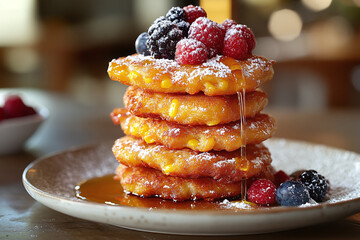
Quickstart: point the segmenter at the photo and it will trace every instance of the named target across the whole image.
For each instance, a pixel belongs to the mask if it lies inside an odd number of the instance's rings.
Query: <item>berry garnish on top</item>
[[[176,24],[181,31],[182,31],[183,35],[183,37],[188,37],[188,35],[190,24],[188,22],[184,21],[179,21],[181,22],[176,22]]]
[[[303,183],[309,192],[311,198],[315,200],[316,202],[320,202],[324,201],[326,193],[327,193],[328,185],[326,180],[324,176],[320,175],[317,171],[313,170],[306,170],[308,171],[304,171],[299,177],[298,180]]]
[[[241,31],[239,31],[235,28],[231,27],[230,29],[226,31],[225,38],[224,37],[223,55],[229,56],[236,59],[240,60],[245,59],[248,55],[248,45]]]
[[[250,28],[249,28],[245,25],[239,24],[231,27],[236,29],[242,32],[242,34],[246,41],[248,45],[248,53],[251,54],[251,53],[255,47],[256,43],[254,34],[253,33]]]
[[[225,36],[224,42],[223,53],[224,55],[232,57],[239,60],[245,59],[248,55],[250,55],[256,44],[254,35],[250,29],[247,26],[238,24],[239,25],[234,25],[227,29]]]
[[[218,23],[214,22],[207,18],[201,17],[195,20],[191,25],[189,31],[189,38],[198,40],[199,41],[203,43],[207,47],[209,52],[209,56],[207,57],[211,58],[217,55],[217,54],[221,54],[223,45],[224,36],[224,32]]]
[[[189,5],[183,8],[185,12],[186,16],[186,19],[190,24],[194,22],[197,18],[202,17],[207,17],[207,13],[206,12],[202,7],[198,6]]]
[[[208,59],[221,54],[232,57],[238,60],[242,60],[250,56],[255,46],[255,38],[252,32],[247,26],[238,24],[233,20],[227,19],[221,25],[205,17],[208,15],[205,10],[198,6],[189,5],[183,8],[178,7],[174,7],[169,10],[166,15],[157,18],[148,30],[147,34],[143,33],[138,36],[135,45],[137,53],[144,55],[150,55],[157,59],[163,58],[173,60],[175,57],[176,45],[182,39],[186,38],[196,40],[203,44],[197,44],[200,48],[196,53],[188,54],[190,48],[192,48],[196,45],[187,46],[185,50],[184,43],[180,44],[181,50],[179,49],[176,60],[180,64],[196,64],[204,62],[203,53],[205,52],[203,45],[205,45]]]
[[[148,40],[149,36],[147,32],[142,32],[138,37],[135,42],[135,48],[137,53],[147,56],[147,55],[151,55],[150,54],[146,45],[146,41]]]
[[[200,64],[206,61],[207,59],[208,52],[206,46],[201,42],[194,39],[182,39],[177,43],[175,56],[175,60],[180,64]]]
[[[148,31],[149,37],[150,38],[146,41],[146,45],[151,55],[152,56],[157,59],[163,58],[168,59],[174,59],[175,54],[175,50],[177,42],[181,40],[183,37],[181,30],[177,26],[177,25],[167,20],[163,21],[160,21],[151,25]]]
[[[297,181],[291,180],[292,181],[287,181],[281,184],[277,190],[276,193],[276,200],[279,205],[284,206],[298,206],[309,202],[310,201],[310,197],[309,193],[307,189],[302,183]]]
[[[161,16],[156,19],[155,20],[153,23],[153,24],[158,23],[163,21],[168,20],[165,16]]]
[[[231,19],[226,19],[222,24],[222,26],[224,26],[226,32],[230,27],[237,25],[236,21],[235,21]]]
[[[190,25],[186,20],[186,16],[185,12],[182,8],[178,7],[174,7],[170,9],[166,15],[166,19],[177,25],[182,32],[183,36],[183,37],[187,37]]]
[[[186,21],[186,16],[185,12],[182,8],[178,7],[172,7],[168,12],[166,15],[166,18],[170,21]]]
[[[250,187],[247,191],[247,196],[248,200],[254,203],[261,205],[271,205],[276,203],[276,186],[270,181],[266,179],[259,179],[252,183]]]

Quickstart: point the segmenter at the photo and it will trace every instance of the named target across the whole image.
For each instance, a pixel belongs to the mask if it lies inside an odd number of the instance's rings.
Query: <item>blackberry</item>
[[[146,41],[146,45],[150,53],[154,58],[158,59],[162,58],[169,59],[174,59],[175,55],[177,41],[178,43],[183,37],[181,30],[179,29],[177,25],[167,20],[163,20],[158,22],[151,25],[148,31],[149,37],[150,38]]]
[[[324,176],[321,175],[316,172],[318,171],[312,170],[307,170],[302,173],[298,178],[299,181],[303,183],[308,190],[311,198],[315,200],[317,202],[322,202],[324,199],[327,192],[328,186],[327,182]]]
[[[190,24],[188,22],[184,21],[178,21],[177,23],[176,19],[173,23],[175,23],[179,28],[182,32],[182,33],[185,38],[188,37],[189,27],[190,29]]]
[[[190,25],[186,20],[186,15],[185,11],[182,8],[178,7],[174,7],[170,9],[166,15],[166,19],[177,25],[182,32],[183,36],[183,37],[187,37]]]
[[[177,21],[186,21],[186,16],[185,12],[182,8],[178,7],[172,7],[168,12],[166,15],[166,18],[170,21],[172,22],[176,20]]]
[[[155,20],[153,24],[158,23],[162,21],[168,20],[165,18],[167,17],[161,16],[159,17]]]

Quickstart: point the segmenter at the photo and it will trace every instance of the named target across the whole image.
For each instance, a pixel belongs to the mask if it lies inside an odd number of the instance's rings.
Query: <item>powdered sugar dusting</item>
[[[125,61],[127,61],[130,68],[140,63],[144,64],[145,68],[147,66],[157,70],[159,75],[163,75],[168,74],[173,83],[177,82],[181,80],[184,81],[188,80],[189,82],[198,77],[205,78],[208,76],[219,78],[224,78],[231,77],[232,73],[229,67],[222,63],[220,60],[222,56],[218,55],[214,57],[199,65],[194,66],[194,70],[190,74],[185,71],[174,71],[177,69],[181,68],[181,65],[176,62],[177,61],[166,59],[155,59],[151,56],[137,55],[126,56]],[[113,61],[117,64],[123,64],[124,60],[118,59]]]
[[[257,58],[251,58],[245,61],[249,61],[249,65],[243,73],[246,77],[249,77],[255,74],[254,71],[256,71],[267,72],[272,71],[272,64],[269,64],[273,62],[272,61],[268,62],[269,61],[264,58],[259,57]]]
[[[218,56],[213,57],[203,64],[203,66],[208,67],[207,71],[208,73],[208,75],[215,75],[215,76],[220,78],[224,78],[231,74],[232,74],[231,69],[220,61],[221,55],[216,55]]]
[[[141,62],[146,66],[144,67],[149,66],[155,69],[161,70],[164,73],[162,74],[169,73],[174,69],[180,67],[180,64],[173,60],[165,59],[155,59],[151,56],[146,56],[139,54],[136,55],[131,55],[126,57],[125,59],[129,62],[129,66],[136,65],[137,63]],[[117,60],[115,61],[119,61],[115,63],[121,64],[122,62],[121,60]]]
[[[226,199],[220,203],[220,207],[227,209],[235,209],[233,210],[240,209],[254,209],[254,207],[248,203],[244,201],[230,201]]]

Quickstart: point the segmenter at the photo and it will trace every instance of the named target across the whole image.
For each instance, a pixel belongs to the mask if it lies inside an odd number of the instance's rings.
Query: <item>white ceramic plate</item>
[[[321,204],[309,204],[299,207],[277,207],[248,210],[215,211],[207,210],[179,210],[155,209],[121,206],[114,206],[89,202],[75,198],[74,186],[82,180],[113,173],[117,164],[111,152],[111,144],[107,144],[68,151],[40,159],[29,165],[23,173],[23,184],[32,197],[50,208],[75,217],[143,231],[177,234],[208,235],[222,235],[251,234],[286,230],[330,221],[357,213],[360,209],[360,155],[350,152],[318,145],[301,142],[277,139],[273,139],[266,142],[273,156],[273,165],[278,169],[282,169],[288,172],[300,169],[316,169],[330,180],[331,188],[329,199]]]

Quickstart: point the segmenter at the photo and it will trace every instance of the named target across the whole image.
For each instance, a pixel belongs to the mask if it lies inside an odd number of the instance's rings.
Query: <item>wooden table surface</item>
[[[360,239],[360,213],[332,222],[289,231],[266,234],[243,236],[214,237],[181,236],[140,232],[87,221],[68,216],[48,208],[32,199],[25,190],[21,181],[21,176],[24,169],[28,164],[39,157],[76,146],[98,143],[118,138],[121,134],[120,129],[114,127],[107,116],[114,106],[107,104],[88,105],[79,103],[67,96],[31,90],[18,90],[29,99],[33,99],[48,107],[51,113],[50,117],[28,143],[24,151],[12,155],[0,156],[0,239],[138,239],[234,239],[341,239]],[[360,110],[341,110],[316,113],[300,112],[285,110],[267,109],[277,119],[279,127],[276,137],[295,139],[324,144],[360,153]],[[0,90],[0,96],[7,90]]]

